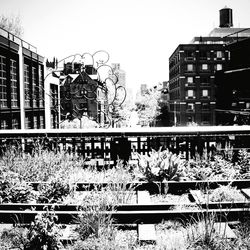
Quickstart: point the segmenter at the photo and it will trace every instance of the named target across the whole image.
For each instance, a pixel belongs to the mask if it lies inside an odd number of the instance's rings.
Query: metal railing
[[[25,152],[31,152],[39,144],[48,149],[56,151],[66,151],[70,153],[76,154],[81,156],[92,163],[103,165],[115,163],[118,158],[127,161],[133,158],[134,153],[145,154],[153,150],[166,149],[178,154],[182,154],[185,159],[194,158],[197,153],[201,155],[205,153],[209,153],[212,145],[217,147],[218,150],[225,151],[239,150],[241,148],[250,149],[250,126],[197,126],[192,127],[153,127],[131,128],[88,129],[56,129],[4,130],[0,130],[0,142],[1,150],[3,150],[10,144],[19,144]]]
[[[34,52],[37,53],[37,47],[34,46],[20,38],[3,28],[0,27],[0,35],[8,39],[8,40],[12,41],[16,43],[24,48],[25,48]]]

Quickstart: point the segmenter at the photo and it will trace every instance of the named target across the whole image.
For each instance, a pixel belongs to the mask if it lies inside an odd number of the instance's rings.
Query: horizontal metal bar
[[[177,181],[155,182],[136,182],[126,183],[125,187],[123,183],[75,183],[76,187],[76,191],[90,191],[94,189],[96,190],[100,190],[104,187],[110,185],[114,187],[118,187],[121,186],[130,190],[139,191],[148,190],[151,194],[158,193],[164,193],[166,192],[172,194],[180,194],[189,191],[190,189],[203,188],[215,189],[221,185],[226,185],[231,184],[231,185],[240,189],[245,188],[250,188],[250,179],[246,179],[240,180],[230,179],[232,180],[204,180],[182,181]],[[47,182],[30,182],[29,184],[33,186],[34,189],[37,189],[39,184],[44,184]]]
[[[245,216],[249,215],[249,209],[235,208],[230,209],[203,209],[181,210],[153,210],[147,211],[143,210],[135,211],[110,211],[100,212],[100,216],[103,215],[111,215],[114,219],[116,223],[122,224],[145,223],[151,224],[154,223],[159,223],[165,220],[171,220],[190,221],[204,218],[206,216],[212,215],[216,220],[221,221],[233,221],[242,220]],[[41,212],[37,211],[28,211],[6,210],[0,210],[0,223],[29,223],[33,221],[37,213],[46,213],[46,211]],[[54,213],[58,218],[58,223],[67,224],[76,224],[79,222],[75,219],[80,215],[85,213],[83,212],[75,211],[55,211]],[[84,212],[90,215],[92,213],[88,213]]]
[[[180,127],[152,127],[148,128],[144,127],[140,128],[125,128],[93,129],[69,129],[65,130],[59,129],[40,129],[18,130],[0,130],[0,138],[3,139],[7,138],[10,139],[17,138],[15,139],[30,138],[40,138],[38,137],[46,138],[56,138],[67,137],[71,138],[96,137],[127,137],[150,136],[192,136],[196,135],[205,136],[215,136],[238,135],[250,135],[250,125],[245,125],[243,126],[214,126]]]

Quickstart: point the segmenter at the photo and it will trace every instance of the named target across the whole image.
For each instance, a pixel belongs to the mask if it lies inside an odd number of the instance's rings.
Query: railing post
[[[178,156],[179,152],[179,141],[180,141],[178,136],[177,138],[176,136],[176,153]]]
[[[185,156],[186,160],[189,160],[189,139],[190,138],[186,137],[186,146],[185,144],[186,148],[186,158]]]
[[[147,137],[147,155],[151,150],[151,142],[150,137]]]
[[[91,156],[93,160],[95,156],[95,142],[93,137],[91,137]]]
[[[81,137],[81,153],[83,158],[85,158],[85,138]]]
[[[101,156],[104,160],[105,156],[105,139],[103,138],[101,138]]]
[[[141,151],[141,138],[139,137],[137,137],[137,151],[140,155]]]

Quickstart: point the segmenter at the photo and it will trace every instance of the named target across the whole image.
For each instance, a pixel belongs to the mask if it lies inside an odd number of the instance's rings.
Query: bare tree
[[[15,15],[10,16],[6,16],[2,14],[0,16],[0,28],[2,28],[19,37],[22,37],[23,33],[23,28],[21,22],[21,20],[19,16],[13,16]]]

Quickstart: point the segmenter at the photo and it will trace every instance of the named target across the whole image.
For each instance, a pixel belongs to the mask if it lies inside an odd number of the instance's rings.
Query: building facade
[[[69,70],[69,64],[65,64],[65,77],[61,78],[60,89],[60,101],[61,117],[61,121],[66,120],[73,120],[77,118],[80,119],[85,116],[102,126],[106,123],[107,115],[107,96],[105,90],[102,83],[98,81],[97,71],[91,66],[78,67],[77,65],[73,65],[73,69]]]
[[[44,73],[44,58],[37,54],[36,48],[22,40],[14,35],[3,29],[0,29],[0,129],[34,129],[45,128],[45,108]]]
[[[216,116],[217,116],[216,120],[218,125],[239,125],[250,124],[250,38],[239,41],[236,41],[227,45],[226,47],[230,53],[230,60],[223,71],[217,72],[215,77],[216,89]]]
[[[180,44],[169,58],[169,86],[170,108],[170,122],[172,126],[201,125],[216,125],[216,111],[215,78],[215,73],[223,70],[230,59],[230,53],[226,44],[230,43],[233,41],[245,39],[246,37],[250,37],[250,31],[246,29],[232,28],[232,10],[227,8],[220,10],[220,28],[214,28],[207,37],[194,37],[192,41],[188,44]]]

